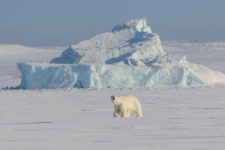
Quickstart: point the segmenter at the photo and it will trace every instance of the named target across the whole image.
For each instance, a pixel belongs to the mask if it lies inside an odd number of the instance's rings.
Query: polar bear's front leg
[[[119,117],[120,115],[120,109],[119,108],[115,108],[115,110],[113,116],[115,117]]]
[[[130,115],[132,111],[127,111],[127,117],[130,117]]]
[[[125,108],[121,110],[121,117],[128,117],[127,114],[127,109]]]
[[[115,111],[113,115],[115,117],[119,117],[121,115],[119,113]]]

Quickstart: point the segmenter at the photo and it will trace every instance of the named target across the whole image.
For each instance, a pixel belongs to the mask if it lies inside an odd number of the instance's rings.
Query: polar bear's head
[[[115,104],[113,105],[117,105],[117,106],[121,104],[121,99],[120,101],[119,96],[113,95],[115,96],[111,96],[111,101]]]

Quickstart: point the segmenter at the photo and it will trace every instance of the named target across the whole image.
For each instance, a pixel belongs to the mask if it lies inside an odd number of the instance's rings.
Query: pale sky
[[[146,18],[148,24],[154,33],[157,33],[162,41],[169,40],[185,40],[192,41],[196,40],[205,41],[225,41],[225,0],[0,0],[0,43],[10,43],[19,44],[27,46],[67,46],[75,44],[80,41],[87,39],[95,35],[109,31],[116,25],[133,19]]]

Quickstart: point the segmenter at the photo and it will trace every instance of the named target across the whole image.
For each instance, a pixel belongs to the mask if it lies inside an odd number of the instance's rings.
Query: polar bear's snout
[[[111,96],[111,101],[113,102],[115,100],[115,96]]]

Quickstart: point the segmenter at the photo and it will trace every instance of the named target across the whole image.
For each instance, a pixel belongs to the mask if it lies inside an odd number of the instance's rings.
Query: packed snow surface
[[[129,87],[134,88],[139,87],[146,88],[156,86],[175,86],[198,85],[211,85],[217,83],[225,83],[225,75],[217,71],[210,70],[209,68],[199,65],[187,61],[185,56],[178,56],[165,53],[158,35],[152,32],[150,27],[146,23],[146,19],[139,19],[130,21],[124,24],[118,25],[113,28],[111,32],[104,33],[96,36],[88,40],[82,41],[75,45],[71,46],[62,52],[61,56],[51,60],[51,64],[46,64],[18,63],[18,68],[20,69],[22,76],[21,84],[16,88],[29,89],[38,89],[73,88],[116,88],[120,87],[125,88]]]
[[[142,90],[134,89],[116,89],[94,90],[87,89],[55,90],[18,90],[0,91],[1,103],[0,108],[1,112],[0,129],[0,146],[2,150],[65,150],[79,150],[83,149],[100,150],[113,150],[117,149],[132,150],[144,150],[148,149],[163,150],[223,150],[225,147],[225,108],[224,93],[225,87],[204,87],[202,88],[166,88]],[[113,118],[114,107],[109,96],[115,95],[134,94],[140,101],[142,106],[143,118],[136,117],[135,113],[131,114],[130,118]]]

